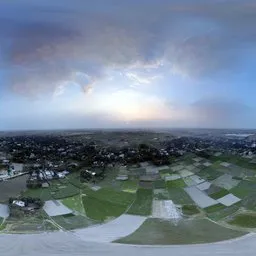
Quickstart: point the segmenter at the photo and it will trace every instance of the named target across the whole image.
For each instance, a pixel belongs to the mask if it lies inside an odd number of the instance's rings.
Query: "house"
[[[20,207],[25,207],[25,202],[17,200],[15,200],[11,203]]]
[[[14,173],[22,173],[24,170],[24,164],[20,163],[12,163],[11,167],[12,167]]]

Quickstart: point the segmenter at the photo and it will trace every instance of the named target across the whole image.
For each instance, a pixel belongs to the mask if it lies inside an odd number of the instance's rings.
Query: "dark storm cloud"
[[[54,91],[59,82],[72,79],[72,74],[77,71],[85,73],[89,77],[88,81],[104,78],[105,69],[110,67],[128,67],[136,62],[143,66],[161,60],[173,71],[188,76],[198,78],[205,76],[210,76],[224,70],[235,71],[244,47],[254,47],[256,40],[256,31],[254,27],[256,20],[256,8],[253,1],[174,1],[160,0],[137,1],[133,0],[127,1],[102,0],[90,1],[57,1],[33,1],[23,0],[17,5],[12,4],[8,1],[3,1],[0,11],[0,45],[1,67],[9,72],[10,78],[7,83],[11,90],[28,95]],[[82,84],[83,89],[88,84]]]

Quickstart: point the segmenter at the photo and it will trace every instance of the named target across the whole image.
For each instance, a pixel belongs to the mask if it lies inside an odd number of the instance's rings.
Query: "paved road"
[[[50,233],[27,235],[0,235],[0,255],[9,256],[55,256],[59,255],[66,256],[82,256],[86,255],[101,256],[120,255],[129,256],[133,255],[146,256],[168,256],[172,255],[183,256],[233,256],[256,256],[256,234],[246,236],[239,239],[212,244],[194,245],[160,247],[144,246],[135,246],[123,245],[104,243],[86,242],[82,240],[74,234],[70,232],[53,232],[55,233]]]

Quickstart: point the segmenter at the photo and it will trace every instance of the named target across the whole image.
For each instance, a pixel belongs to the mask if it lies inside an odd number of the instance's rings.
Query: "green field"
[[[203,209],[209,214],[212,213],[217,212],[226,208],[227,207],[221,204],[217,204],[217,205],[210,206],[206,208]]]
[[[200,211],[197,206],[193,205],[183,205],[182,208],[182,213],[185,215],[192,215],[199,214],[200,212]]]
[[[176,204],[194,204],[194,202],[190,197],[184,190],[183,188],[168,188],[169,198],[171,200]]]
[[[230,194],[231,193],[240,198],[244,198],[250,195],[250,194],[254,194],[256,190],[256,183],[251,181],[241,181],[238,185],[230,190]]]
[[[137,190],[136,197],[136,198],[134,202],[131,206],[127,213],[129,214],[147,216],[151,214],[152,205],[153,193],[154,192],[150,189],[146,189],[140,188]]]
[[[112,189],[106,188],[102,188],[102,189],[95,191],[89,190],[87,189],[85,193],[91,196],[91,197],[96,198],[103,201],[109,202],[114,204],[123,205],[127,207],[128,206],[133,202],[135,198],[135,194],[121,191],[116,191]]]
[[[104,188],[97,191],[94,191],[88,188],[83,190],[84,194],[83,199],[82,199],[85,211],[87,216],[92,219],[97,220],[103,221],[109,218],[117,217],[124,213],[127,209],[133,202],[135,198],[135,194],[121,191],[116,191],[108,188]]]
[[[79,215],[75,215],[69,214],[67,215],[55,216],[51,218],[56,222],[56,223],[62,227],[67,230],[70,230],[75,229],[88,227],[92,225],[97,224],[97,222],[89,219],[85,217]]]
[[[71,183],[74,186],[81,189],[85,186],[83,185],[85,184],[81,183],[80,178],[80,172],[77,172],[69,174],[66,178],[67,182]]]
[[[183,188],[187,186],[183,179],[181,178],[176,180],[171,181],[167,181],[166,184],[168,189],[175,188]]]
[[[121,190],[125,192],[134,193],[136,193],[138,186],[138,180],[129,180],[125,181],[121,181]]]
[[[115,242],[120,243],[133,244],[156,245],[186,244],[206,243],[215,242],[234,238],[239,237],[246,234],[246,233],[225,228],[205,219],[195,220],[181,220],[177,225],[169,221],[157,219],[149,218],[132,234],[124,238],[120,239]]]
[[[211,194],[211,198],[216,199],[222,198],[223,197],[229,194],[230,192],[229,191],[225,189],[221,189],[220,191],[215,193]]]
[[[26,197],[39,198],[44,201],[51,200],[53,199],[51,192],[51,189],[49,188],[40,188],[36,189],[28,189],[22,193],[22,196]]]
[[[68,182],[66,183],[56,185],[58,186],[52,187],[51,188],[51,192],[54,199],[61,199],[74,196],[79,194],[80,193],[80,189],[72,184]]]
[[[103,221],[120,216],[122,214],[126,211],[127,207],[123,205],[120,205],[112,203],[108,201],[103,200],[93,197],[88,196],[84,196],[83,198],[83,202],[86,215],[88,218],[99,221]]]
[[[256,228],[256,213],[254,214],[240,214],[236,216],[230,221],[229,220],[229,224],[237,226],[239,226],[247,228]]]
[[[77,195],[73,197],[69,197],[62,200],[60,201],[69,208],[73,210],[83,214],[84,212],[84,208],[81,195],[79,195],[81,194]]]
[[[230,216],[234,214],[240,209],[241,203],[242,202],[238,202],[238,203],[228,207],[221,209],[216,210],[218,211],[212,212],[210,214],[210,210],[209,213],[207,215],[209,218],[215,221],[218,221]]]

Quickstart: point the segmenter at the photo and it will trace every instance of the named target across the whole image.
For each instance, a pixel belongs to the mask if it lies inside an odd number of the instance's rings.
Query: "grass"
[[[138,180],[128,180],[126,181],[122,181],[121,186],[121,190],[125,192],[134,193],[136,193],[138,186]]]
[[[151,214],[152,206],[153,192],[151,189],[147,189],[139,188],[136,194],[136,198],[134,202],[131,206],[127,213],[129,214],[138,215],[147,216]]]
[[[99,199],[103,201],[109,202],[115,204],[127,206],[131,204],[134,200],[135,198],[135,194],[130,193],[121,191],[116,191],[109,188],[103,188],[97,191],[90,191],[89,194],[92,197]],[[87,193],[88,195],[88,191],[87,189]]]
[[[256,228],[256,213],[254,214],[240,214],[236,216],[230,221],[229,220],[229,224],[242,227],[249,228]]]
[[[120,205],[116,204],[96,198],[88,196],[84,196],[83,199],[84,208],[87,216],[91,219],[99,221],[104,221],[112,218],[117,217],[124,213],[127,207],[123,205]]]
[[[217,204],[217,205],[210,206],[206,208],[203,209],[207,212],[206,213],[210,214],[211,213],[217,212],[226,208],[227,207],[221,204]]]
[[[71,209],[76,211],[80,213],[84,213],[84,208],[82,200],[81,195],[77,195],[73,197],[69,197],[62,200],[61,201],[64,205]]]
[[[231,192],[227,191],[229,190],[223,189],[218,192],[211,194],[211,198],[216,199],[222,198],[223,197],[229,194]]]
[[[80,189],[81,189],[85,186],[83,185],[85,184],[81,183],[80,178],[80,172],[77,172],[69,174],[66,178],[68,182],[72,184],[74,186]]]
[[[131,205],[135,198],[135,194],[121,191],[117,191],[107,188],[103,188],[97,191],[94,191],[88,188],[83,190],[83,191],[86,196],[83,196],[83,199],[82,199],[86,215],[90,218],[96,220],[103,221],[110,218],[117,217],[124,213],[130,205]]]
[[[55,216],[51,218],[56,222],[56,223],[62,227],[67,230],[70,230],[75,229],[88,227],[97,223],[98,222],[89,219],[85,217],[78,215],[72,215],[74,216],[68,215],[64,215],[60,216]]]
[[[64,186],[60,185],[54,188],[52,188],[52,194],[54,199],[61,199],[74,196],[79,194],[80,193],[80,189],[79,188],[74,186],[73,184],[69,183],[67,183],[62,185]]]
[[[207,215],[209,218],[215,221],[218,221],[230,216],[234,214],[240,209],[241,203],[242,202],[238,202],[237,204],[232,205],[232,206],[217,210],[217,211],[210,213]]]
[[[176,204],[194,204],[194,202],[186,192],[181,188],[168,188],[169,198],[170,199]]]
[[[183,205],[182,207],[182,211],[184,215],[194,215],[200,213],[200,211],[197,207],[196,205]]]
[[[187,186],[183,179],[181,178],[176,180],[171,181],[167,181],[166,184],[168,189],[171,188],[169,189],[174,188],[183,188]]]
[[[40,188],[36,189],[28,189],[22,193],[22,196],[26,197],[39,198],[44,201],[51,200],[53,199],[51,192],[51,189],[49,188]]]
[[[183,244],[187,244],[206,243],[215,242],[238,237],[246,234],[245,232],[237,231],[225,228],[205,219],[191,220],[181,220],[177,225],[171,221],[149,218],[132,234],[124,238],[122,238],[114,242],[119,243],[149,245],[160,245]]]
[[[240,198],[244,198],[250,195],[250,194],[254,194],[256,190],[256,183],[251,181],[241,181],[238,185],[230,190],[230,194],[231,193]]]

